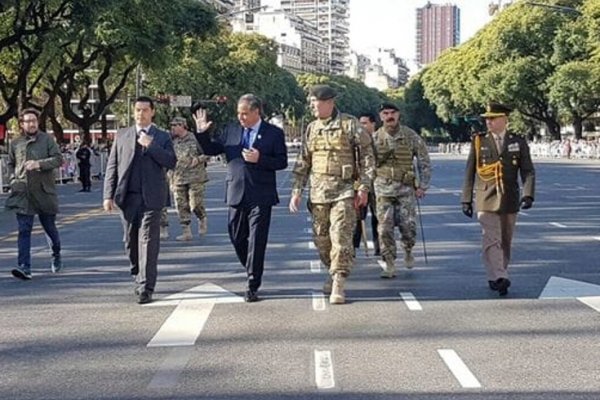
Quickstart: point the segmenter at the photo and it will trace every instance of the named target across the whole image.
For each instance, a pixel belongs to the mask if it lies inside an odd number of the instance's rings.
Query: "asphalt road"
[[[147,307],[136,304],[121,240],[122,233],[118,215],[102,213],[100,183],[93,182],[93,193],[78,193],[79,186],[72,184],[59,187],[62,212],[59,219],[65,271],[52,276],[45,237],[38,230],[33,239],[33,281],[16,281],[9,273],[16,260],[15,217],[0,210],[0,399],[321,399],[600,399],[600,267],[600,163],[577,161],[537,161],[538,190],[533,208],[519,217],[513,250],[512,287],[506,299],[489,290],[480,258],[480,232],[478,223],[461,215],[459,198],[465,159],[435,155],[432,186],[421,206],[429,262],[425,264],[420,236],[416,249],[416,267],[410,271],[402,268],[396,280],[380,280],[377,260],[360,251],[347,286],[348,305],[332,306],[318,293],[326,274],[319,270],[317,251],[311,248],[307,210],[292,216],[287,210],[291,176],[289,168],[278,175],[282,205],[274,208],[261,301],[253,304],[240,303],[245,277],[227,237],[223,166],[211,165],[207,197],[209,234],[183,244],[172,239],[181,232],[174,213],[169,214],[171,239],[162,243],[155,303]],[[192,344],[175,346],[173,337],[192,334]],[[157,335],[164,339],[163,345],[148,346]],[[181,292],[194,288],[194,292],[181,301]],[[169,296],[180,296],[176,303],[166,301]]]

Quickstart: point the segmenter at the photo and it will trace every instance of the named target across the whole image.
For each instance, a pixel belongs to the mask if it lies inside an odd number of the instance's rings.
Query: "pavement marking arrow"
[[[551,276],[539,297],[539,299],[575,298],[600,313],[600,285],[569,279]]]
[[[193,346],[207,321],[213,308],[216,303],[239,303],[244,301],[242,297],[236,295],[216,285],[207,283],[173,295],[165,297],[167,298],[151,303],[146,307],[161,306],[176,306],[176,308],[163,324],[156,334],[146,346],[150,347]]]

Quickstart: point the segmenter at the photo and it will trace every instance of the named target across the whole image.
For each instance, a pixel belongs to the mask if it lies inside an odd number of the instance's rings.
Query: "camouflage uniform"
[[[367,190],[371,186],[374,164],[373,152],[368,135],[361,129],[356,118],[335,111],[330,118],[314,120],[308,127],[302,150],[293,169],[294,181],[291,194],[300,196],[310,177],[310,200],[313,225],[314,242],[319,252],[321,261],[328,267],[331,275],[338,273],[345,277],[349,274],[353,263],[353,253],[352,237],[356,219],[356,213],[354,209],[354,181],[358,180],[359,190]],[[357,175],[354,150],[356,146],[360,151],[360,170]]]
[[[389,131],[383,126],[376,132],[374,141],[377,160],[376,177],[374,185],[377,200],[376,204],[377,216],[379,222],[378,229],[381,248],[381,255],[384,260],[390,258],[395,259],[397,255],[394,233],[394,227],[398,226],[400,230],[404,249],[409,252],[415,244],[416,232],[416,207],[415,186],[425,190],[429,187],[431,172],[431,163],[425,143],[413,130],[405,126],[400,125],[397,129]],[[417,158],[418,177],[414,175],[413,157]]]
[[[204,195],[205,185],[208,180],[206,169],[206,156],[203,155],[203,151],[193,134],[188,131],[184,137],[175,137],[173,140],[174,149],[177,157],[177,163],[175,169],[169,172],[170,185],[173,192],[180,223],[184,226],[189,226],[191,222],[191,216],[192,210],[199,220],[206,218],[206,212],[204,206]],[[191,166],[195,159],[197,163],[194,167]]]

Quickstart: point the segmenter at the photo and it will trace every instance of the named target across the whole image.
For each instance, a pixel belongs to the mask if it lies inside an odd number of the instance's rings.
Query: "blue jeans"
[[[34,215],[17,214],[18,230],[18,261],[19,267],[26,271],[30,272],[31,268],[31,257],[30,253],[31,245],[31,234],[33,226]],[[43,214],[38,215],[41,224],[45,232],[51,248],[53,257],[60,256],[61,247],[59,235],[55,222],[56,216],[57,215]]]

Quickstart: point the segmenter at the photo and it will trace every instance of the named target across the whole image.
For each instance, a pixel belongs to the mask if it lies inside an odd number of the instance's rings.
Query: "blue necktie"
[[[251,135],[252,129],[250,128],[245,128],[244,131],[242,141],[242,146],[247,149],[249,149],[251,146]]]

